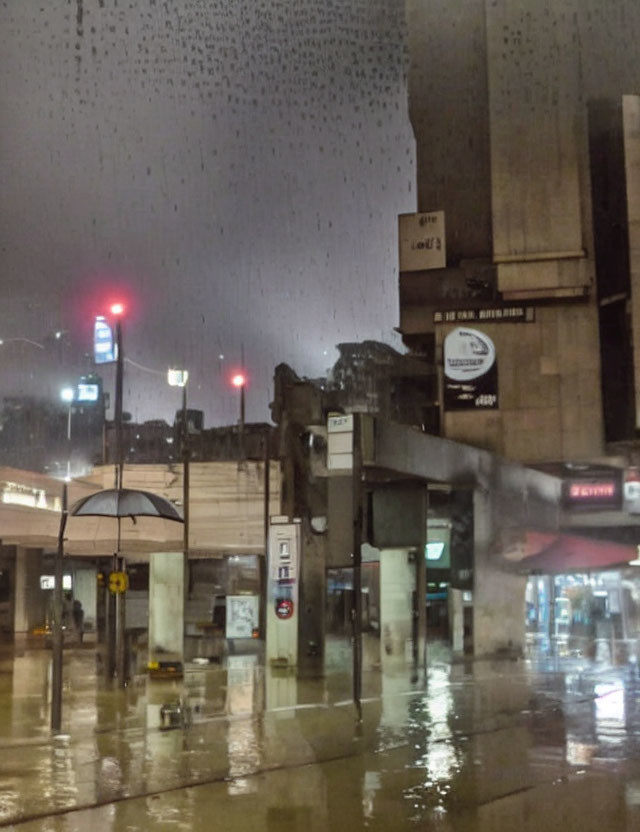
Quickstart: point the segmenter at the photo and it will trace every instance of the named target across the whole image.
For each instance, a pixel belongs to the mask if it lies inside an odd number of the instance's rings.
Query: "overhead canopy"
[[[520,562],[520,569],[526,572],[559,573],[583,572],[593,570],[602,570],[625,566],[637,557],[637,550],[635,546],[573,535],[527,532],[524,556]]]

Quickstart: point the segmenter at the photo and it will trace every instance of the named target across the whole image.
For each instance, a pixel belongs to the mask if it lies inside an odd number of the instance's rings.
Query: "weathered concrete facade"
[[[558,4],[550,0],[457,0],[453,2],[406,0],[411,60],[409,83],[411,117],[417,144],[418,211],[444,210],[446,219],[447,269],[400,275],[401,329],[408,343],[435,345],[437,360],[445,336],[455,325],[434,324],[434,310],[525,303],[536,309],[532,323],[483,324],[481,328],[495,343],[498,357],[499,410],[444,413],[444,434],[528,462],[587,459],[602,455],[604,441],[600,341],[609,337],[598,304],[604,289],[596,287],[595,236],[606,230],[593,224],[591,152],[597,137],[589,127],[588,104],[606,98],[621,104],[623,95],[640,93],[639,5],[631,0],[606,7],[591,0]],[[633,262],[636,209],[635,156],[629,145],[622,188],[628,207],[626,242]],[[621,315],[629,298],[635,310],[633,280],[621,299]],[[633,120],[632,107],[626,106],[624,118]]]

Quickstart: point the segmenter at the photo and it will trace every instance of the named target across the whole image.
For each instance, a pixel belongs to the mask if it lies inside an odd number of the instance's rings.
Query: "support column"
[[[464,615],[463,594],[463,590],[449,587],[448,607],[449,629],[452,652],[459,655],[463,653],[464,649]]]
[[[498,546],[493,519],[493,508],[491,490],[477,488],[474,492],[474,557],[473,624],[473,651],[476,656],[499,653],[523,654],[525,645],[525,608],[526,576],[506,571]]]
[[[416,568],[410,561],[410,552],[405,549],[391,550],[387,549],[380,552],[380,632],[381,650],[383,665],[390,664],[397,668],[412,662],[413,644],[411,651],[408,649],[414,637],[414,594],[416,590]]]
[[[150,555],[149,580],[149,625],[148,629],[149,661],[170,662],[183,662],[184,656],[184,587],[185,573],[183,552],[161,552]]]
[[[24,637],[37,626],[44,625],[46,618],[46,597],[40,586],[40,577],[42,569],[42,550],[23,547],[16,547],[14,581],[14,618],[13,627],[15,635]]]
[[[298,627],[298,676],[303,677],[320,677],[324,670],[325,603],[326,593],[325,537],[313,535],[305,522],[302,532],[302,549],[304,553],[300,563],[299,607],[301,612]]]

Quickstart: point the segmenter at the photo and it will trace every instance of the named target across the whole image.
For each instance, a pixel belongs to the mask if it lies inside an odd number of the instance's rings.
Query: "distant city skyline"
[[[401,0],[347,0],[339,5],[311,0],[262,0],[249,7],[228,0],[120,5],[116,0],[77,0],[76,4],[35,4],[8,0],[0,10],[0,104],[4,118],[0,149],[4,191],[0,233],[0,337],[24,336],[40,340],[56,330],[67,330],[69,342],[62,357],[25,347],[0,353],[0,395],[20,392],[53,396],[67,375],[90,370],[91,323],[116,293],[125,297],[130,307],[125,323],[125,353],[140,364],[163,373],[170,365],[189,367],[189,402],[206,412],[206,424],[224,424],[237,419],[237,393],[228,381],[245,353],[248,419],[267,419],[274,365],[284,360],[299,373],[317,377],[335,362],[335,343],[376,338],[398,346],[396,216],[415,209],[413,140],[407,112],[404,4]],[[159,375],[126,366],[125,407],[135,419],[171,418],[179,400]],[[79,358],[71,371],[66,363],[71,355]]]

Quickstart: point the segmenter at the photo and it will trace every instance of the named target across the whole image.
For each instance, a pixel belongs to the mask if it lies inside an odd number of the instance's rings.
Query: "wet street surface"
[[[640,830],[640,680],[634,665],[612,667],[578,658],[453,663],[432,657],[426,681],[413,682],[405,665],[384,664],[364,673],[363,723],[358,724],[350,696],[349,664],[339,655],[324,679],[298,680],[288,672],[266,672],[255,656],[229,656],[226,665],[189,666],[182,682],[136,678],[124,692],[105,684],[92,649],[65,650],[63,734],[52,738],[49,731],[50,653],[40,648],[14,653],[5,647],[0,664],[0,826],[18,830],[262,830],[278,832],[345,829],[533,830]]]

